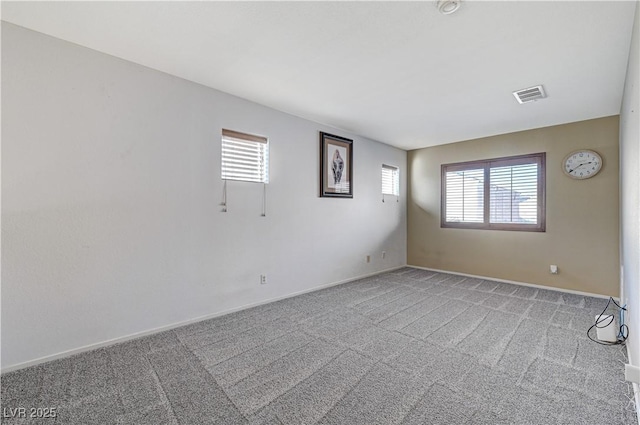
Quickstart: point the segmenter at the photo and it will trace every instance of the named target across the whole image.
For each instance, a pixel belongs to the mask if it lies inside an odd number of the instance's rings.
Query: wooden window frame
[[[450,228],[518,231],[546,232],[546,152],[531,154],[455,163],[441,164],[441,228]],[[539,169],[537,188],[537,224],[509,223],[490,223],[490,198],[491,194],[490,187],[490,168],[512,166],[533,163],[538,163]],[[446,222],[446,172],[459,170],[484,169],[483,206],[483,223],[461,222]]]

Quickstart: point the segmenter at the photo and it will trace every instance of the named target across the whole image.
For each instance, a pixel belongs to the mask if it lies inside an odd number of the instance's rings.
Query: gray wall
[[[2,33],[2,364],[4,370],[69,351],[261,302],[402,265],[406,262],[405,176],[406,152],[392,147],[307,121],[162,73],[3,22]],[[221,213],[220,142],[221,127],[270,137],[270,176],[267,217],[261,217],[262,185],[230,181],[228,185],[228,213]],[[318,198],[318,131],[326,131],[354,139],[354,200]],[[381,202],[381,163],[399,165],[401,172],[401,202]],[[259,275],[267,273],[269,284],[259,285]],[[371,255],[372,263],[365,263],[365,255]]]

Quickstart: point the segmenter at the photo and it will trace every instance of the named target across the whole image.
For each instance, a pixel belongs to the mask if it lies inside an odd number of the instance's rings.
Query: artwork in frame
[[[320,197],[353,198],[353,160],[352,156],[353,148],[353,140],[331,134],[320,132]]]

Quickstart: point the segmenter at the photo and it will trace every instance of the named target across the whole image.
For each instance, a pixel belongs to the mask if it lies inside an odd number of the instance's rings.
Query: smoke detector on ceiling
[[[523,89],[513,92],[514,96],[519,103],[522,104],[535,101],[539,99],[546,98],[546,94],[542,85],[532,87]]]
[[[440,13],[444,15],[448,15],[454,13],[459,9],[461,1],[459,0],[441,0],[436,2],[436,5]]]

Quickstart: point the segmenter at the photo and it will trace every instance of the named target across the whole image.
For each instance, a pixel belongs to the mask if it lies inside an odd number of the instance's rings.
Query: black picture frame
[[[320,132],[320,197],[345,198],[353,198],[353,140],[323,132]]]

